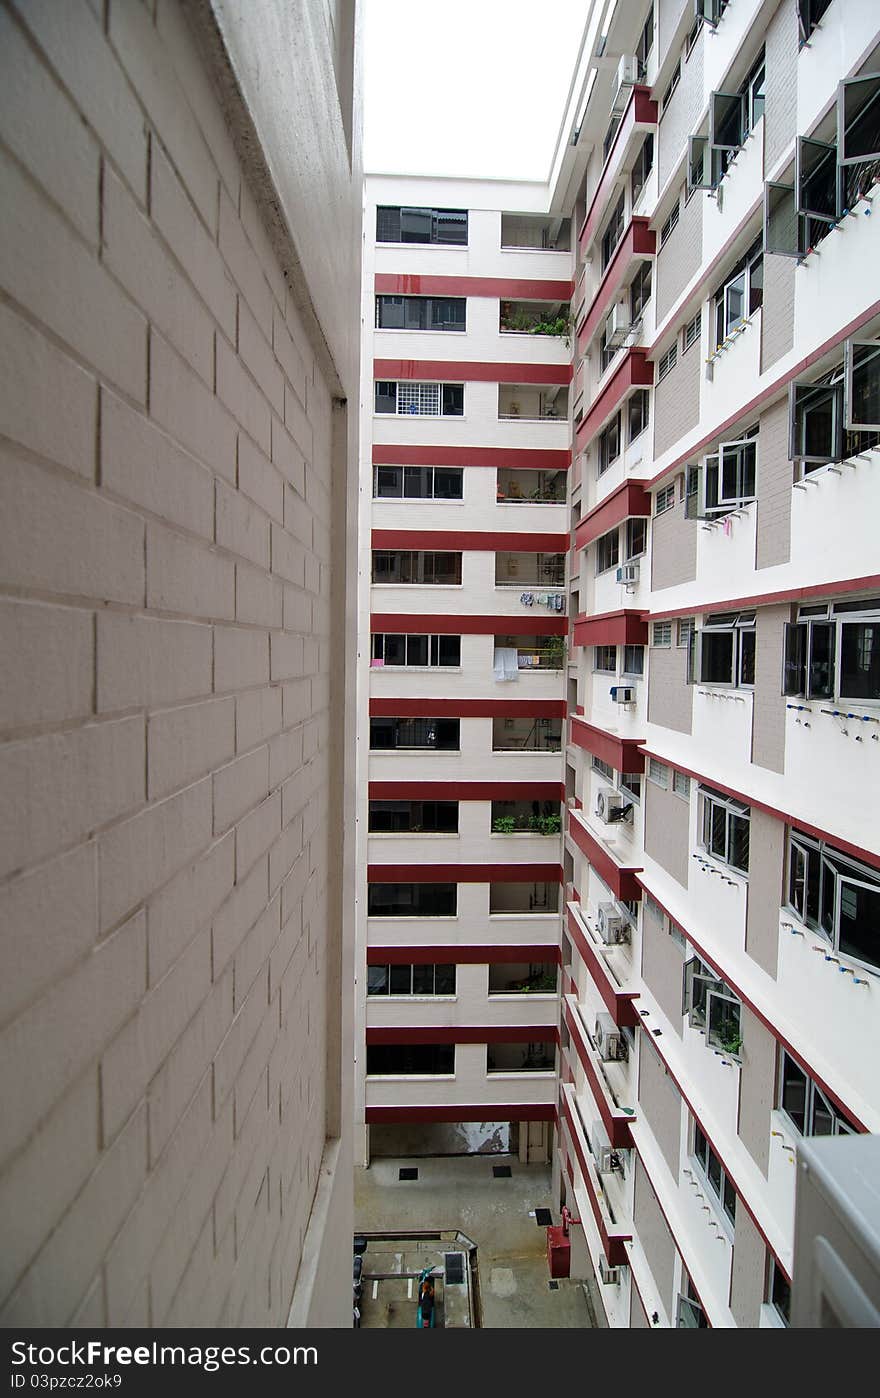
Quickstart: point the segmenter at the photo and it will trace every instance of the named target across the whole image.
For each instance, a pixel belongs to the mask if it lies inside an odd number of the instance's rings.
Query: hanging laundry
[[[500,647],[495,649],[494,654],[493,674],[496,681],[509,681],[518,679],[517,648]]]

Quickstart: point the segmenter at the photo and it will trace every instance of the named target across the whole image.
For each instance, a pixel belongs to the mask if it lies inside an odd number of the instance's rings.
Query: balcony
[[[498,503],[513,504],[564,504],[566,500],[567,474],[565,470],[550,471],[501,467],[496,472],[496,498]]]
[[[555,337],[568,348],[570,342],[569,301],[543,301],[527,299],[500,300],[499,332],[504,335],[516,334],[532,336]]]
[[[627,159],[634,151],[634,140],[641,140],[644,134],[657,128],[658,106],[650,97],[650,89],[636,85],[633,90],[610,149],[596,189],[579,234],[578,244],[581,260],[585,257],[592,243],[599,232],[609,204],[609,198],[619,180]]]
[[[489,965],[488,991],[489,997],[524,996],[538,996],[555,997],[558,977],[558,968],[554,962],[541,962],[539,963],[514,963]]]
[[[625,1244],[632,1241],[632,1228],[624,1221],[617,1220],[595,1165],[573,1087],[565,1082],[561,1088],[560,1113],[571,1147],[571,1154],[575,1157],[599,1235],[604,1255],[609,1266],[627,1265],[629,1260]]]
[[[506,250],[530,249],[540,251],[571,251],[571,219],[527,214],[501,213],[501,249]]]
[[[529,590],[550,588],[561,589],[565,584],[565,553],[531,553],[508,551],[498,551],[495,555],[495,586],[516,587]]]
[[[489,916],[504,916],[530,914],[547,915],[557,913],[559,908],[560,885],[554,882],[492,882],[489,886]]]
[[[507,663],[507,657],[512,658],[511,652],[516,651],[517,675],[543,671],[561,671],[564,665],[566,649],[564,637],[560,636],[496,636],[495,641],[494,665],[496,672]]]
[[[578,426],[576,434],[576,448],[578,452],[584,451],[599,431],[608,421],[632,388],[652,386],[654,376],[654,364],[647,359],[644,349],[629,348],[616,369],[592,402]]]
[[[578,952],[605,1007],[619,1027],[634,1027],[639,1021],[634,1001],[639,998],[639,991],[629,988],[631,967],[617,946],[607,946],[593,931],[580,905],[570,900],[567,910],[567,932],[574,948]]]
[[[557,753],[561,751],[562,733],[562,720],[558,718],[494,717],[492,752],[538,752]]]
[[[498,385],[498,417],[500,421],[516,420],[521,421],[567,421],[569,404],[569,391],[567,386],[559,385],[538,386],[533,384],[505,384]]]
[[[613,1149],[629,1149],[633,1145],[631,1127],[636,1115],[634,1109],[621,1105],[620,1098],[628,1093],[626,1068],[619,1069],[617,1064],[605,1064],[600,1057],[585,1026],[575,995],[567,994],[563,1001],[563,1021],[569,1032],[571,1044],[583,1069],[592,1097]],[[613,1086],[608,1070],[617,1068],[618,1087]]]
[[[561,831],[561,818],[558,802],[530,800],[493,800],[491,804],[491,829],[493,834],[538,834],[544,836],[558,836]]]
[[[587,857],[590,864],[618,901],[641,900],[641,889],[636,877],[643,867],[623,864],[617,851],[593,834],[586,824],[580,812],[570,810],[568,815],[569,831],[576,845]]]
[[[487,1044],[487,1075],[531,1074],[536,1073],[551,1073],[555,1071],[556,1055],[556,1046],[554,1041],[545,1041],[502,1043],[494,1042]]]

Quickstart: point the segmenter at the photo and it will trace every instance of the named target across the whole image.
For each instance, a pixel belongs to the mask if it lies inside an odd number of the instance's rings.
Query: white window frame
[[[619,525],[615,527],[596,539],[596,561],[595,568],[597,577],[619,566],[620,560],[620,534]],[[605,545],[604,551],[600,551],[600,545]],[[611,560],[606,562],[606,555]]]
[[[664,620],[652,622],[652,633],[651,644],[652,648],[670,648],[672,645],[672,624],[671,620]]]
[[[729,797],[701,785],[698,789],[698,814],[697,835],[699,847],[704,850],[708,858],[747,879],[749,875],[748,862],[745,869],[730,861],[734,843],[733,832],[733,819],[743,820],[748,823],[750,836],[750,807],[733,797]],[[707,830],[711,831],[713,810],[724,811],[725,823],[724,855],[712,849],[711,834],[707,837]]]
[[[878,957],[874,964],[840,948],[840,918],[843,887],[863,888],[873,893],[880,894],[880,872],[845,855],[824,841],[819,841],[790,828],[784,892],[784,905],[802,924],[821,937],[841,956],[876,976],[880,976],[880,938],[878,938]],[[818,861],[818,916],[811,916],[804,900],[800,906],[792,898],[792,860],[798,854],[806,860],[812,858]],[[827,878],[833,878],[831,927],[826,926],[823,917],[826,900],[825,883]],[[803,897],[805,901],[809,881],[805,875],[803,881]]]
[[[746,636],[752,637],[752,665],[756,659],[756,612],[752,610],[733,614],[709,614],[701,629],[696,633],[695,646],[695,680],[700,686],[708,688],[733,688],[754,689],[754,680],[744,680],[746,649]],[[721,680],[702,679],[704,637],[707,632],[710,636],[732,634],[730,678]]]
[[[719,450],[703,457],[701,503],[702,513],[708,517],[721,515],[756,501],[759,458],[757,433],[752,431],[740,438],[719,443]],[[739,462],[735,467],[737,489],[731,494],[724,494],[727,461],[728,456]],[[750,492],[742,488],[747,484],[746,453],[754,455],[753,476],[754,489]],[[710,504],[708,499],[713,470],[718,498]]]
[[[394,633],[372,633],[371,642],[371,659],[383,659],[383,668],[398,670],[410,669],[423,670],[438,668],[451,671],[461,669],[461,659],[457,666],[444,664],[438,660],[434,661],[431,656],[436,652],[439,656],[439,643],[441,639],[447,639],[451,633]],[[407,656],[405,663],[401,666],[390,664],[381,657],[376,656],[377,643],[381,640],[383,651],[385,639],[390,635],[404,637]],[[409,662],[409,641],[421,638],[427,642],[428,661],[424,666]]]
[[[730,988],[697,953],[687,959],[683,969],[683,1011],[687,1017],[689,1025],[705,1035],[708,1046],[739,1060],[742,1046],[742,1003]],[[734,1036],[739,1041],[732,1045],[726,1044],[712,1027],[713,1007],[717,1004],[730,1005],[735,1008],[739,1032]],[[697,985],[703,988],[704,1007],[700,1007],[696,1002],[694,991]]]
[[[374,396],[374,415],[381,416],[434,417],[432,418],[450,417],[463,418],[465,414],[464,394],[464,384],[453,381],[440,381],[382,380],[381,382],[395,383],[395,413],[376,413]],[[444,414],[442,410],[443,398],[443,388],[449,386],[462,387],[462,414]],[[405,397],[410,396],[421,405],[422,401],[430,401],[433,395],[424,391],[436,390],[436,411],[412,411],[408,408],[401,408],[401,389],[406,389]],[[414,396],[416,389],[418,394]]]
[[[880,599],[867,599],[864,608],[836,612],[834,604],[811,606],[799,609],[797,621],[785,624],[784,633],[783,660],[784,665],[782,691],[784,696],[817,699],[876,710],[880,704],[880,692],[875,696],[861,697],[842,694],[844,628],[848,626],[868,625],[880,627]],[[813,660],[813,632],[818,629],[830,631],[830,661],[820,660],[822,678],[827,679],[827,683],[816,683],[814,677],[815,664]],[[793,683],[786,672],[792,633],[801,634],[800,684]]]
[[[464,467],[454,467],[418,465],[407,465],[395,463],[376,463],[373,468],[373,499],[382,502],[417,502],[431,500],[444,504],[451,503],[458,504],[464,500]],[[458,496],[435,496],[435,472],[439,471],[459,471],[462,482],[462,494]],[[423,472],[430,472],[430,493],[423,495],[407,495],[405,492],[406,470],[417,470]],[[379,471],[399,471],[401,475],[401,495],[378,495]]]
[[[662,762],[652,757],[648,757],[645,772],[648,781],[664,790],[668,790],[670,769],[668,764]]]
[[[678,355],[678,349],[677,340],[674,340],[667,350],[660,358],[657,362],[657,383],[661,382],[671,371],[676,366]]]
[[[682,354],[686,353],[694,344],[698,344],[700,339],[702,319],[702,307],[695,315],[684,327],[682,333]]]
[[[675,507],[676,501],[676,495],[675,482],[659,488],[655,497],[654,508],[654,515],[657,516],[666,512]]]

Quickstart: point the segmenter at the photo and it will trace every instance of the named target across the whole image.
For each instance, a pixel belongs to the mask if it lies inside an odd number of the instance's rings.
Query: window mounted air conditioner
[[[629,305],[624,302],[618,302],[613,307],[608,318],[606,337],[606,347],[611,348],[619,348],[623,346],[632,328],[632,324]]]
[[[635,55],[622,55],[619,61],[611,106],[611,115],[622,115],[626,107],[632,87],[636,84],[638,77],[638,61]]]
[[[619,1285],[621,1268],[618,1266],[613,1267],[608,1265],[604,1257],[600,1257],[599,1262],[599,1274],[600,1280],[603,1285]]]
[[[640,574],[640,563],[637,561],[624,564],[617,568],[616,579],[618,583],[630,585],[638,583]]]
[[[624,686],[619,685],[610,687],[610,698],[619,705],[632,705],[635,701],[635,690],[633,686]]]
[[[595,815],[605,824],[615,824],[626,820],[632,810],[632,805],[618,792],[610,788],[601,788],[597,794]]]
[[[606,945],[614,945],[624,940],[625,919],[621,917],[614,902],[603,902],[598,905],[596,924],[599,935]]]
[[[622,1043],[621,1034],[611,1015],[606,1012],[602,1012],[597,1015],[594,1028],[594,1039],[598,1053],[602,1061],[618,1061],[622,1056]]]
[[[595,1161],[597,1170],[601,1173],[609,1173],[612,1168],[612,1157],[614,1153],[608,1136],[602,1121],[598,1119],[593,1122],[589,1136],[590,1148]]]

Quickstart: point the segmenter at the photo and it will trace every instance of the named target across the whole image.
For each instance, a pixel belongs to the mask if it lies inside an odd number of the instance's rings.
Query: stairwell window
[[[461,500],[463,496],[463,467],[405,466],[388,466],[376,465],[373,472],[373,496],[377,499],[416,499]]]
[[[368,917],[448,917],[457,915],[457,883],[427,883],[372,883],[368,885]]]
[[[456,968],[454,964],[415,963],[409,964],[367,965],[367,995],[402,996],[455,996]]]
[[[648,390],[642,389],[636,391],[630,398],[627,405],[628,417],[628,440],[631,444],[649,426],[649,408],[650,400]]]
[[[780,1048],[779,1090],[778,1107],[784,1112],[790,1123],[802,1136],[823,1136],[856,1134],[855,1129],[850,1122],[830,1101],[826,1095],[784,1048]]]
[[[652,262],[645,261],[641,263],[639,268],[630,286],[630,302],[631,320],[634,324],[638,320],[651,296],[652,276]]]
[[[671,647],[672,641],[672,621],[662,621],[660,622],[654,622],[652,628],[652,647],[667,648]]]
[[[648,759],[647,768],[647,777],[650,782],[664,790],[668,790],[670,769],[667,765],[652,757]]]
[[[632,561],[645,553],[647,545],[647,519],[643,516],[633,516],[626,520],[625,539],[625,561]]]
[[[594,670],[603,673],[617,674],[617,646],[599,645],[594,647]]]
[[[701,311],[698,311],[694,317],[685,326],[682,333],[682,352],[684,353],[695,344],[699,342],[701,329]]]
[[[674,367],[677,361],[677,344],[675,340],[663,356],[658,360],[658,372],[657,379],[658,383],[664,379]]]
[[[660,242],[661,249],[667,241],[678,222],[680,211],[678,200],[675,204],[661,227]]]
[[[468,212],[464,210],[393,206],[377,206],[377,242],[438,244],[466,246],[468,241]]]
[[[716,290],[713,298],[714,316],[714,343],[711,347],[716,349],[761,306],[763,297],[763,233],[752,245]]]
[[[375,413],[380,414],[433,416],[462,416],[464,412],[464,384],[400,381],[375,381]]]
[[[824,935],[836,952],[860,963],[876,974],[880,971],[880,872],[845,855],[827,843],[815,840],[797,831],[791,831],[789,838],[787,905],[806,926]]]
[[[370,751],[413,749],[460,751],[460,720],[456,718],[391,717],[375,716],[370,718]]]
[[[703,849],[716,860],[743,874],[748,874],[749,864],[750,810],[746,804],[702,785],[699,789],[700,805],[700,842]]]
[[[464,332],[466,328],[466,297],[430,297],[380,294],[376,296],[376,328],[415,331],[435,330]]]
[[[377,633],[372,636],[372,660],[381,662],[384,667],[430,668],[438,667],[461,668],[461,637],[456,635],[445,635]]]
[[[655,516],[659,515],[673,508],[676,502],[676,491],[675,484],[673,483],[658,490],[655,499],[655,505],[654,512]]]

